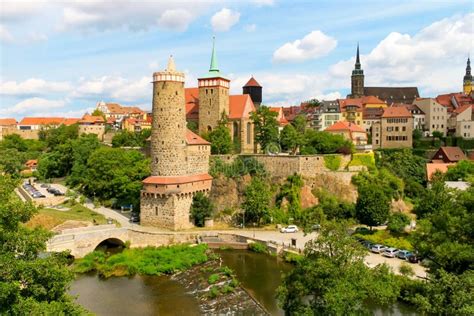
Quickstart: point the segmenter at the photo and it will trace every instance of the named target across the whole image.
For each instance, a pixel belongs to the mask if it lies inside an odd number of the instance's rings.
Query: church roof
[[[388,104],[397,103],[413,103],[414,100],[419,97],[418,87],[364,87],[364,95],[369,96],[375,96],[380,99],[387,102]]]
[[[218,65],[217,56],[215,48],[215,38],[213,38],[213,44],[211,58],[210,68],[208,72],[199,78],[203,79],[208,78],[222,78],[226,79],[220,72]]]
[[[249,95],[247,94],[241,95],[229,95],[229,119],[235,119],[246,118],[250,117],[251,112],[255,111],[255,107]]]
[[[243,86],[246,87],[261,87],[261,85],[255,80],[253,76],[249,79],[249,81]]]

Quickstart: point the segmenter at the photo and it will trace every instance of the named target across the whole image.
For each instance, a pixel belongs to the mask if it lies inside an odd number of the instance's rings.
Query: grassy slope
[[[36,227],[41,226],[48,230],[53,228],[58,225],[63,223],[68,220],[86,221],[93,222],[94,218],[98,224],[106,224],[106,218],[102,215],[95,212],[79,204],[74,206],[68,211],[60,211],[53,209],[46,208],[40,209],[38,214],[33,217],[25,226],[32,227]]]

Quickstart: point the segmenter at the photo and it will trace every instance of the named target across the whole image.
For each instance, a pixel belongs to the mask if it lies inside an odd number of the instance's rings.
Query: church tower
[[[464,94],[469,95],[473,90],[473,78],[471,72],[470,59],[468,56],[467,62],[466,71],[465,75],[463,79],[463,90]]]
[[[359,54],[359,44],[357,44],[357,46],[356,61],[354,70],[352,71],[351,82],[351,98],[358,98],[364,96],[364,74],[362,69],[361,66]]]
[[[215,39],[213,39],[213,44],[210,68],[208,73],[198,79],[199,95],[199,133],[202,134],[212,131],[217,126],[218,122],[221,118],[223,113],[227,116],[229,115],[229,89],[230,81],[222,76],[219,70],[215,48]]]

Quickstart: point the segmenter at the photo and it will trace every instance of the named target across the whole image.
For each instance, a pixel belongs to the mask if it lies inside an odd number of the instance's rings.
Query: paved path
[[[107,218],[111,218],[117,221],[122,227],[125,227],[140,226],[135,224],[130,223],[129,218],[109,208],[101,206],[95,208],[94,204],[89,202],[87,202],[83,204],[85,206],[93,211],[102,215]]]

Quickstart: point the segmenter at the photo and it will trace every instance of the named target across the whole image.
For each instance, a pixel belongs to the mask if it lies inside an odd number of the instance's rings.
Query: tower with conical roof
[[[140,220],[142,225],[153,226],[175,230],[188,228],[193,226],[190,220],[190,207],[192,203],[193,195],[197,192],[209,192],[213,178],[208,174],[210,147],[208,142],[191,132],[186,128],[184,73],[176,70],[174,60],[170,56],[167,68],[163,71],[153,73],[153,86],[151,148],[151,175],[143,181],[143,187],[140,200]]]
[[[249,94],[254,104],[257,108],[261,105],[262,101],[262,86],[257,82],[253,76],[249,79],[249,80],[243,87],[243,94]]]
[[[216,127],[223,114],[227,116],[229,115],[229,92],[230,80],[226,78],[221,74],[218,66],[217,57],[215,46],[215,37],[213,41],[211,60],[209,71],[198,79],[199,95],[199,133],[201,134],[210,132]]]
[[[359,44],[357,44],[356,61],[354,70],[352,71],[351,82],[351,98],[358,98],[364,96],[364,73],[361,67],[359,52]]]
[[[464,94],[469,95],[473,90],[473,78],[471,72],[470,59],[468,56],[467,62],[465,75],[463,79],[463,90]]]

